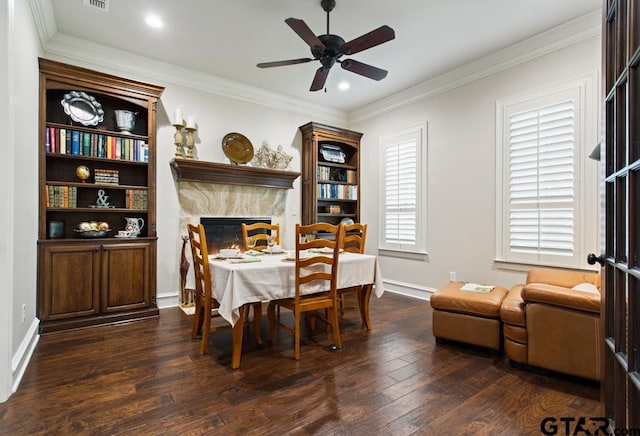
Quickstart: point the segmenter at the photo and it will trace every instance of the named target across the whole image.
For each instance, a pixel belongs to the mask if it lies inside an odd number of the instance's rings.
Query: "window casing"
[[[597,143],[596,115],[597,109],[592,80],[587,79],[552,89],[497,101],[497,166],[496,259],[503,262],[576,268],[586,268],[586,253],[597,249],[598,217],[599,209],[597,197],[597,163],[587,161],[588,154]]]
[[[380,141],[380,179],[381,183],[380,222],[379,249],[384,250],[421,254],[426,254],[426,171],[427,167],[426,138],[426,123],[399,132],[382,137]]]

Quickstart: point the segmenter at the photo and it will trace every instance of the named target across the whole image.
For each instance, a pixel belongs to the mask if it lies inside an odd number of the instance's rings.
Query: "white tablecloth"
[[[234,325],[239,317],[239,308],[248,303],[267,301],[295,296],[294,262],[284,260],[285,255],[265,255],[259,257],[261,261],[250,263],[233,263],[210,256],[210,262],[213,285],[213,294],[220,304],[218,312],[226,320]],[[343,288],[374,283],[374,294],[379,298],[384,292],[381,275],[376,256],[364,254],[345,253],[340,253],[338,272],[338,288]],[[305,293],[322,291],[322,289],[305,288]]]

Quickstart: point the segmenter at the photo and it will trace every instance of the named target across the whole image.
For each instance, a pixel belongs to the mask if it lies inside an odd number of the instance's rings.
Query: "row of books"
[[[63,128],[51,127],[47,127],[45,134],[46,138],[45,145],[47,153],[75,155],[142,162],[148,162],[148,145],[145,141],[131,138],[110,136],[99,133],[85,132]]]
[[[127,189],[125,193],[125,201],[127,209],[148,209],[148,196],[146,190]]]
[[[46,195],[45,194],[46,203],[46,207],[63,208],[73,208],[77,207],[77,187],[71,186],[45,185]]]
[[[49,185],[45,185],[46,194],[45,196],[47,208],[77,208],[77,187],[73,186]],[[133,189],[127,189],[125,192],[125,208],[144,210],[148,208],[148,195],[147,190]]]
[[[357,185],[343,185],[327,184],[319,183],[317,186],[317,195],[319,198],[336,199],[357,200],[357,193],[358,189]]]
[[[119,184],[119,170],[101,169],[96,168],[94,171],[94,179],[95,183],[100,184],[113,184],[115,185]]]
[[[350,183],[357,183],[356,178],[356,171],[352,170],[322,166],[317,166],[317,174],[318,180],[323,181],[336,181]]]

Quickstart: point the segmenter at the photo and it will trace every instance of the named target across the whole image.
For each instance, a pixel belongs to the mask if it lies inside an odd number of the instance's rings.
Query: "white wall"
[[[532,91],[592,74],[597,87],[600,64],[600,37],[595,37],[459,87],[438,94],[387,113],[354,123],[349,127],[365,133],[362,140],[363,169],[361,182],[363,221],[370,223],[368,250],[373,250],[378,232],[378,199],[380,195],[377,174],[379,137],[422,122],[428,122],[428,260],[422,261],[380,256],[380,265],[385,281],[400,282],[418,290],[434,290],[448,282],[450,272],[456,272],[458,280],[497,284],[508,288],[524,279],[524,273],[496,269],[494,265],[496,168],[496,131],[495,110],[496,100],[527,90]],[[597,177],[597,162],[589,160],[587,164],[590,176]],[[583,213],[597,215],[599,205],[594,201]],[[598,143],[595,137],[595,143],[586,145],[589,151]],[[586,248],[598,253],[598,246]],[[593,233],[599,229],[594,225]]]
[[[2,198],[6,199],[0,218],[2,228],[0,258],[3,281],[0,292],[3,302],[2,306],[0,348],[9,352],[9,366],[0,365],[0,401],[4,400],[15,390],[37,341],[36,296],[36,243],[37,235],[38,131],[33,127],[38,125],[38,66],[39,44],[28,2],[7,0],[2,2],[1,28],[6,30],[0,41],[3,47],[0,52],[5,68],[0,75],[0,114],[3,121],[2,127],[4,144],[1,171]],[[21,319],[24,306],[25,318]]]
[[[0,275],[3,279],[0,288],[0,301],[8,303],[0,305],[0,402],[5,401],[11,393],[11,310],[13,274],[10,262],[12,245],[10,232],[4,232],[0,236]],[[10,26],[13,16],[8,4],[14,5],[12,0],[0,0],[0,47],[0,131],[11,132],[9,120],[10,109],[9,53],[9,36]],[[7,159],[0,159],[0,198],[4,198],[7,205],[12,205],[12,193],[13,181],[10,170],[12,163]],[[0,208],[0,228],[11,228],[12,224],[11,207]],[[7,143],[5,147],[10,147],[11,143]]]

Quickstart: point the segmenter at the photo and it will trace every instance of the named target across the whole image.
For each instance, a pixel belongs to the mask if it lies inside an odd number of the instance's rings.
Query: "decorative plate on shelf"
[[[65,94],[61,102],[62,105],[66,114],[70,116],[72,120],[86,126],[95,126],[104,120],[104,111],[100,103],[93,97],[81,91],[72,91],[66,94]]]
[[[250,161],[254,155],[254,150],[251,141],[243,135],[239,133],[232,132],[225,135],[222,141],[222,149],[226,156],[233,162],[237,164],[244,164]]]

